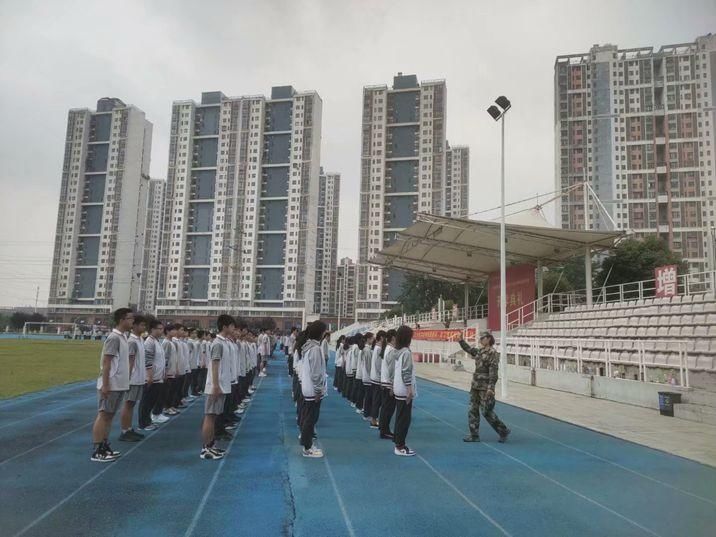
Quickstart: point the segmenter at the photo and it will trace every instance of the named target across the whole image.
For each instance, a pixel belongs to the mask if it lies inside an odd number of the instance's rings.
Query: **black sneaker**
[[[132,434],[131,429],[130,431],[122,432],[119,437],[118,439],[119,441],[128,442],[139,442],[142,438]]]
[[[226,452],[226,449],[220,448],[213,444],[209,446],[207,446],[207,447],[212,450],[222,454]]]
[[[224,454],[216,451],[210,448],[202,448],[200,454],[200,458],[206,460],[218,460],[224,457]]]
[[[145,438],[145,435],[141,433],[138,432],[132,428],[129,432],[133,435],[138,437],[141,439]]]
[[[114,462],[118,457],[113,455],[110,453],[103,450],[96,450],[92,455],[90,460],[94,462],[99,462],[103,463]]]
[[[507,439],[507,438],[511,432],[510,428],[509,430],[508,428],[504,433],[499,435],[498,443],[505,443]]]
[[[122,452],[112,450],[112,449],[108,442],[105,442],[102,447],[103,450],[116,458],[120,456]]]
[[[480,442],[480,439],[478,435],[475,435],[469,434],[465,436],[464,435],[463,440],[465,442]]]

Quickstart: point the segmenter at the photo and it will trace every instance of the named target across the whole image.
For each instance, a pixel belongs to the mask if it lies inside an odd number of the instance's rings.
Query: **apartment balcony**
[[[666,141],[665,136],[661,135],[663,136],[656,136],[654,139],[656,145],[665,145]]]
[[[662,203],[668,203],[668,195],[664,194],[661,194],[657,195],[657,202],[661,204]]]
[[[658,162],[656,168],[656,173],[659,174],[663,174],[667,173],[667,168],[666,163],[660,162]]]
[[[654,77],[654,87],[663,87],[664,85],[664,76]]]

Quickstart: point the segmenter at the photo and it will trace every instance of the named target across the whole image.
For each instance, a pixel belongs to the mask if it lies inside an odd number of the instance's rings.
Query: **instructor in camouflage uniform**
[[[480,442],[479,434],[480,410],[488,422],[498,434],[500,443],[504,443],[511,432],[494,412],[495,400],[495,386],[498,378],[499,355],[494,348],[494,337],[488,332],[481,332],[479,342],[480,348],[470,347],[462,338],[459,342],[461,348],[475,359],[475,369],[472,380],[470,395],[470,405],[468,413],[469,434],[462,439],[466,442]]]

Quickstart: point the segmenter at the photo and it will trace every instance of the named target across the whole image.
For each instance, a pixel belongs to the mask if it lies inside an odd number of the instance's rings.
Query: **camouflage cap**
[[[482,331],[481,333],[480,331],[479,338],[481,339],[484,337],[488,337],[492,336],[491,332],[489,331]]]

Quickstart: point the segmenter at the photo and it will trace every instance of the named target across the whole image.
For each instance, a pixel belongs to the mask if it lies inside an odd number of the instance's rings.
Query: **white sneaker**
[[[304,457],[313,458],[320,458],[324,456],[323,451],[318,448],[314,446],[313,446],[307,450],[305,449],[302,450],[302,454]]]
[[[259,375],[259,377],[266,377],[267,375],[266,373],[262,372]]]
[[[236,415],[240,415],[244,413],[245,411],[246,410],[242,408],[238,408],[234,413]]]
[[[158,415],[153,415],[152,418],[152,422],[155,423],[162,424],[167,422],[170,418],[162,414]]]
[[[408,457],[413,456],[415,455],[415,451],[411,450],[408,446],[405,446],[401,448],[395,447],[394,450],[394,454],[398,456]]]
[[[361,409],[357,408],[355,409],[356,413],[361,414],[362,414],[363,411]]]

